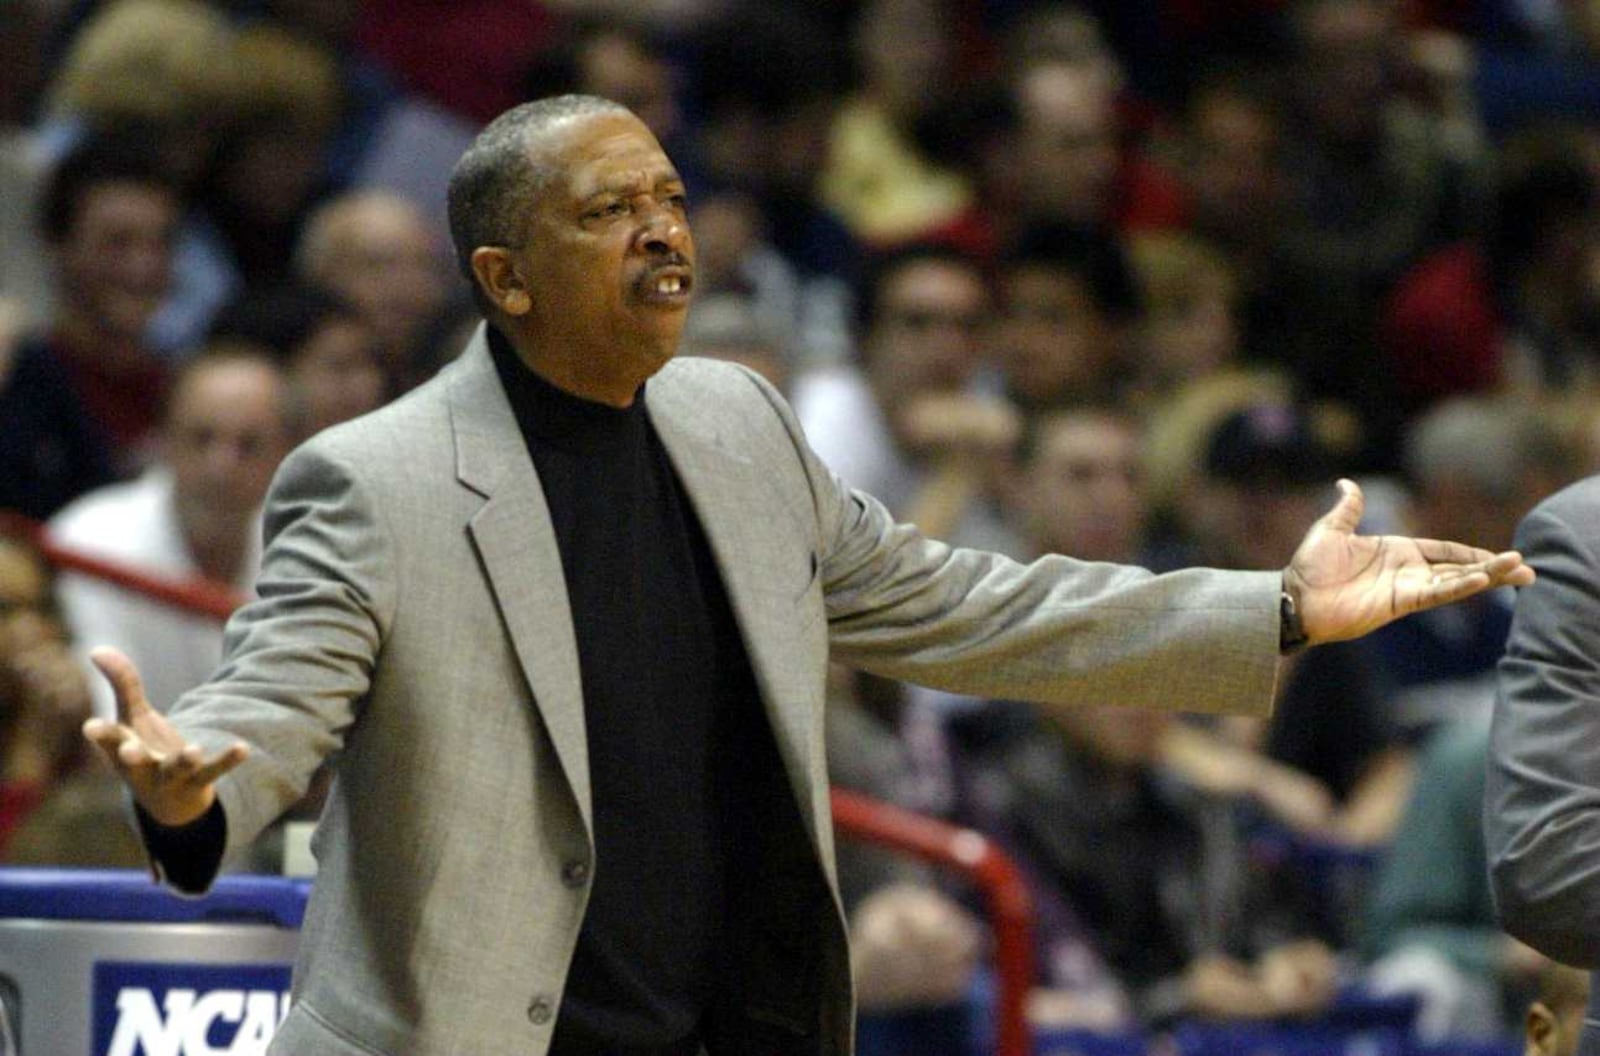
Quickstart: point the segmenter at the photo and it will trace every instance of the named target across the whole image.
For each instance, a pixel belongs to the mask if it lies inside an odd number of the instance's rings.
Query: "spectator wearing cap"
[[[1272,720],[1265,727],[1233,729],[1246,745],[1323,783],[1337,806],[1323,835],[1356,845],[1381,844],[1392,832],[1410,785],[1410,753],[1399,741],[1375,667],[1364,643],[1354,642],[1300,654],[1285,667]],[[1297,543],[1291,525],[1321,505],[1327,485],[1347,457],[1322,434],[1310,409],[1291,403],[1262,403],[1228,414],[1212,431],[1205,445],[1204,475],[1197,493],[1197,542],[1206,562],[1228,567],[1259,569],[1275,567],[1289,559]],[[1342,931],[1347,921],[1328,922]]]

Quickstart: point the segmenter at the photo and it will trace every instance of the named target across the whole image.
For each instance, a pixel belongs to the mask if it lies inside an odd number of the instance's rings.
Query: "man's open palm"
[[[1340,480],[1340,497],[1333,509],[1314,524],[1298,548],[1284,574],[1285,589],[1293,595],[1308,639],[1313,644],[1359,637],[1401,616],[1461,600],[1495,586],[1531,584],[1535,573],[1516,552],[1495,553],[1462,543],[1397,536],[1366,536],[1355,534],[1364,509],[1364,498],[1354,481]]]
[[[247,758],[248,746],[237,742],[208,761],[199,746],[186,742],[170,722],[149,704],[137,669],[123,653],[107,646],[93,649],[89,657],[110,682],[116,698],[117,722],[91,718],[83,726],[84,735],[99,748],[131,790],[138,804],[159,824],[178,827],[198,819],[208,811],[215,800],[215,781]]]

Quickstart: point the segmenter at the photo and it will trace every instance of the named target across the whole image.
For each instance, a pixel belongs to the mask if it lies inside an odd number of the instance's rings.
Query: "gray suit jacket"
[[[1518,530],[1516,545],[1539,575],[1535,584],[1520,590],[1511,635],[1499,671],[1499,691],[1491,734],[1484,820],[1493,891],[1501,921],[1508,932],[1555,959],[1581,968],[1600,969],[1600,477],[1590,477],[1547,499],[1528,515]],[[1585,1056],[1600,1056],[1600,993],[1592,997],[1580,1052]]]
[[[213,682],[183,697],[170,714],[189,736],[215,748],[238,736],[253,745],[251,758],[219,784],[231,849],[241,848],[300,794],[322,758],[339,751],[336,781],[312,845],[320,863],[295,976],[295,1001],[273,1051],[351,1056],[376,1052],[523,1056],[545,1053],[587,898],[592,849],[589,768],[578,660],[556,543],[539,483],[480,332],[461,359],[427,385],[382,411],[320,434],[285,460],[267,501],[267,546],[258,594],[227,626],[227,658]],[[649,413],[704,525],[746,643],[766,712],[818,867],[833,892],[833,838],[823,746],[824,671],[828,658],[966,693],[1063,702],[1116,700],[1135,706],[1265,713],[1277,669],[1279,575],[1186,571],[1167,575],[1051,557],[1025,567],[991,554],[954,550],[893,522],[878,502],[846,489],[810,452],[787,405],[751,373],[722,363],[675,360],[648,384]],[[852,1000],[843,922],[834,893],[806,925],[820,954],[809,1052],[846,1055],[851,1049]]]

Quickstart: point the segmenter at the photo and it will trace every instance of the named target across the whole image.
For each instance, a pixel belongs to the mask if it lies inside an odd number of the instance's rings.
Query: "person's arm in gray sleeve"
[[[1499,669],[1499,690],[1491,736],[1484,807],[1484,823],[1492,886],[1501,923],[1514,936],[1554,959],[1585,968],[1600,968],[1600,565],[1595,546],[1600,520],[1600,483],[1591,482],[1568,490],[1532,512],[1519,529],[1517,544],[1539,575],[1536,582],[1520,592],[1510,639]]]
[[[236,853],[303,795],[319,764],[339,747],[365,693],[395,605],[393,540],[373,499],[346,461],[316,441],[294,453],[281,467],[266,503],[267,545],[256,599],[236,612],[227,626],[224,664],[210,682],[183,696],[165,716],[146,700],[134,665],[114,650],[95,650],[95,660],[115,687],[118,721],[93,720],[84,728],[122,778],[148,819],[168,830],[186,829],[220,804],[227,855]],[[215,876],[216,826],[203,826],[204,840],[157,839],[151,849],[157,870],[185,891],[203,891]]]

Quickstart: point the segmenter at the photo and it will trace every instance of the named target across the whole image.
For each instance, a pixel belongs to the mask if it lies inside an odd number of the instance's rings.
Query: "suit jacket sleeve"
[[[383,521],[354,472],[314,442],[292,454],[279,469],[265,509],[267,547],[258,584],[259,597],[236,612],[226,628],[225,664],[211,681],[182,697],[168,715],[186,736],[213,752],[240,738],[251,745],[250,758],[218,782],[218,797],[226,815],[227,855],[240,851],[265,827],[302,796],[320,762],[338,749],[369,683],[373,665],[395,607],[392,546]]]
[[[1555,959],[1585,968],[1600,968],[1600,757],[1595,748],[1600,735],[1600,566],[1594,549],[1600,494],[1593,480],[1565,491],[1537,508],[1520,526],[1516,544],[1539,575],[1535,584],[1520,591],[1507,650],[1498,670],[1499,689],[1491,735],[1484,810],[1485,833],[1497,910],[1507,931]]]
[[[1052,554],[1026,566],[992,553],[952,548],[894,520],[879,502],[846,486],[812,453],[787,406],[769,388],[764,390],[792,435],[815,506],[819,573],[833,658],[873,672],[969,695],[1065,704],[1101,703],[1187,711],[1269,713],[1278,669],[1280,573],[1193,569],[1159,576],[1135,567],[1078,561]]]

